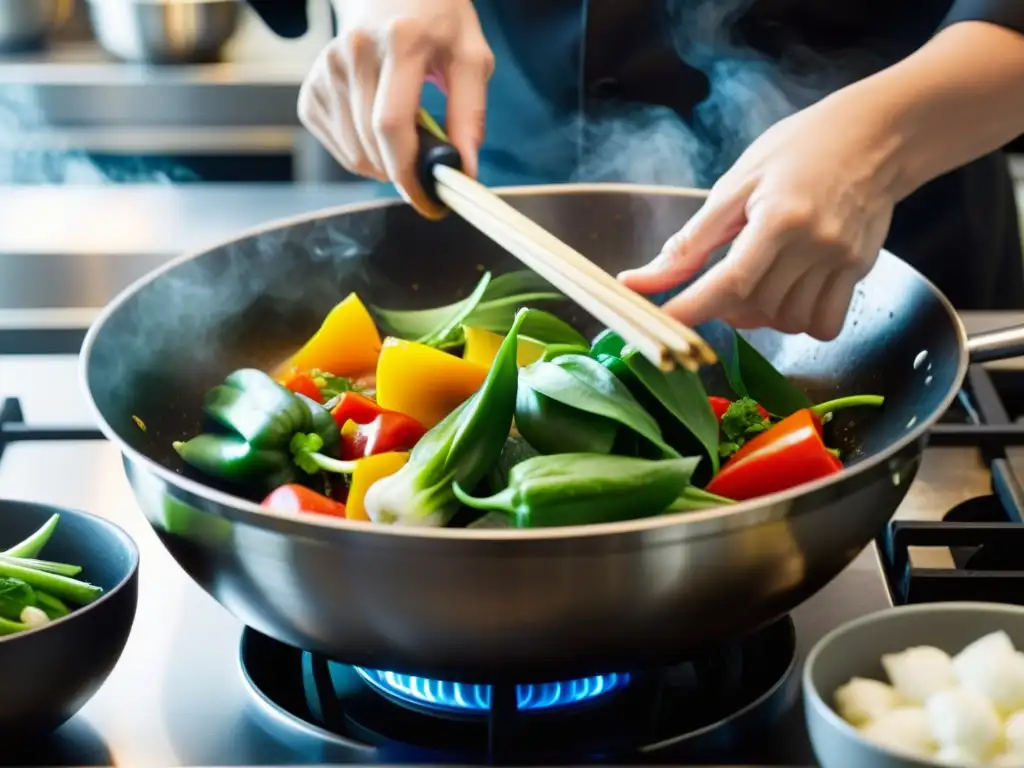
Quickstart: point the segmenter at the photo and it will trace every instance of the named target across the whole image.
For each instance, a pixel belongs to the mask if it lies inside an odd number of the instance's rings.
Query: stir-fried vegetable
[[[738,450],[706,487],[708,491],[735,500],[744,500],[788,489],[842,471],[843,463],[824,445],[821,417],[841,408],[861,406],[880,406],[883,398],[875,396],[858,396],[836,400],[798,411],[755,437]]]
[[[455,496],[465,505],[478,510],[498,511],[511,515],[516,527],[544,527],[606,523],[660,514],[681,495],[700,459],[690,458],[655,460],[591,454],[560,454],[534,457],[514,466],[509,474],[508,487],[487,498],[477,498],[470,495],[456,482],[454,486]]]
[[[425,426],[407,414],[386,410],[371,399],[354,392],[349,392],[342,395],[331,413],[341,430],[342,442],[340,453],[343,460],[352,460],[383,453],[410,451],[426,432]]]
[[[436,425],[480,388],[488,374],[488,368],[423,344],[395,339],[387,339],[381,352],[377,369],[377,402],[382,408],[407,414],[428,427]]]
[[[356,462],[351,478],[346,507],[348,519],[370,521],[366,508],[366,495],[369,490],[376,482],[397,472],[408,462],[410,457],[408,452],[389,452],[369,456]]]
[[[750,398],[742,398],[734,402],[726,402],[726,407],[719,414],[713,401],[712,408],[716,410],[723,439],[719,444],[719,455],[723,458],[727,458],[736,452],[750,439],[771,427],[770,417],[764,408]],[[714,398],[719,401],[724,398]]]
[[[230,374],[223,385],[216,387],[208,393],[205,406],[206,413],[233,433],[229,434],[203,433],[187,441],[174,443],[174,448],[185,462],[208,474],[230,481],[249,481],[262,479],[271,488],[294,481],[299,477],[299,468],[309,472],[308,454],[323,450],[329,457],[336,452],[340,443],[340,431],[331,414],[322,406],[310,399],[290,391],[261,371],[254,369],[241,369]],[[317,448],[310,450],[307,435],[318,440]]]
[[[279,511],[293,513],[301,512],[341,517],[346,517],[346,506],[341,503],[316,492],[304,486],[293,484],[287,484],[277,488],[263,500],[261,506]]]
[[[219,426],[174,445],[186,464],[263,499],[263,506],[292,514],[319,514],[384,524],[520,527],[597,523],[717,507],[779,491],[842,471],[842,461],[826,444],[822,417],[839,407],[882,405],[882,397],[858,396],[816,406],[744,338],[728,327],[711,324],[708,339],[720,356],[732,393],[708,395],[703,378],[687,369],[662,372],[610,330],[589,342],[560,317],[531,306],[565,299],[531,271],[494,276],[484,272],[467,298],[447,306],[413,310],[372,309],[390,336],[382,342],[372,315],[354,293],[338,304],[309,341],[271,376],[252,368],[236,371],[208,393],[203,410]],[[68,578],[51,563],[37,571]],[[31,547],[12,556],[32,559]],[[474,523],[471,509],[488,512]]]
[[[356,294],[350,294],[329,313],[319,329],[304,346],[280,367],[279,371],[285,375],[292,370],[305,371],[319,370],[340,377],[357,377],[374,370],[381,347],[381,338],[372,317]]]
[[[9,635],[36,628],[67,615],[70,611],[64,600],[83,607],[104,594],[102,588],[75,578],[82,570],[81,566],[36,559],[51,538],[59,522],[59,515],[54,514],[31,536],[0,553],[0,635]]]
[[[477,392],[425,435],[412,452],[408,463],[397,472],[373,484],[365,496],[365,508],[370,519],[379,523],[418,526],[444,526],[459,507],[453,488],[455,482],[471,489],[482,479],[498,458],[509,433],[515,408],[518,370],[516,362],[518,331],[527,313],[524,309],[513,324],[486,379]]]
[[[620,431],[631,431],[647,441],[665,456],[678,458],[679,454],[664,442],[658,423],[637,401],[613,373],[596,361],[581,355],[565,355],[548,362],[541,361],[521,370],[515,416],[517,428],[524,438],[543,453],[607,452]]]
[[[471,327],[464,327],[464,342],[463,359],[475,364],[490,368],[499,350],[503,339],[500,335],[484,329]],[[542,358],[546,352],[547,346],[525,337],[521,336],[518,342],[517,364],[521,366],[526,366]]]

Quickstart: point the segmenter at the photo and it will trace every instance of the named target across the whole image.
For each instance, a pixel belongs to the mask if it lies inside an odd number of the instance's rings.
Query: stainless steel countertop
[[[8,448],[0,464],[0,496],[36,500],[86,509],[122,525],[136,540],[141,551],[140,600],[136,622],[121,661],[99,693],[54,738],[53,753],[46,756],[47,765],[222,765],[295,763],[297,759],[264,733],[242,686],[236,659],[241,625],[184,575],[161,545],[137,508],[123,473],[117,450],[108,443],[16,444]],[[0,358],[0,394],[22,397],[28,422],[39,424],[88,424],[83,397],[78,389],[74,357]],[[989,491],[987,475],[974,449],[929,449],[918,479],[898,513],[901,518],[934,519],[955,503]],[[868,547],[844,574],[793,614],[799,628],[815,637],[855,611],[850,602],[870,611],[884,604],[874,548]],[[1023,318],[996,314],[966,317],[972,328],[995,328]]]
[[[372,181],[326,185],[249,184],[10,186],[0,187],[0,254],[58,254],[149,255],[166,256],[200,248],[269,221],[367,199],[386,192],[386,188]]]
[[[204,248],[274,220],[390,194],[387,188],[372,181],[322,186],[298,186],[285,184],[245,185],[0,187],[0,328],[16,324],[53,322],[53,308],[95,309],[103,306],[121,289],[173,256]]]

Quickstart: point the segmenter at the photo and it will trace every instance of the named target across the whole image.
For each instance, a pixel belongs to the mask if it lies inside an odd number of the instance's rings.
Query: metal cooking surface
[[[0,496],[36,500],[84,508],[123,525],[138,542],[142,555],[139,609],[136,624],[120,663],[96,697],[58,733],[39,758],[39,765],[175,765],[312,764],[331,757],[325,754],[291,752],[268,735],[241,681],[237,655],[241,626],[186,577],[165,552],[137,509],[123,474],[117,450],[104,442],[15,444],[7,448],[0,463]],[[0,394],[21,397],[29,424],[87,425],[87,416],[78,387],[74,357],[0,357]],[[870,547],[837,579],[795,613],[799,651],[804,653],[812,642],[839,623],[889,604],[874,552]],[[958,502],[989,491],[989,478],[974,448],[945,448],[928,451],[919,477],[898,516],[905,519],[933,519]],[[777,728],[772,740],[793,745],[791,764],[810,764],[799,706]],[[991,316],[972,319],[972,323],[992,327],[1012,322],[1014,318]]]

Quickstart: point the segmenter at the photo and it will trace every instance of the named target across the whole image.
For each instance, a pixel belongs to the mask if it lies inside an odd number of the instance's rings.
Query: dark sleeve
[[[305,0],[248,0],[249,4],[275,34],[285,38],[297,38],[302,36],[308,31],[308,23]]]
[[[962,21],[984,21],[1008,28],[1024,34],[1024,0],[956,0],[949,14],[944,22],[943,27]]]

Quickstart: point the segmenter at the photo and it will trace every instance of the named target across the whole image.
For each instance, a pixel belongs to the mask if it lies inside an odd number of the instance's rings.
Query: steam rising
[[[582,181],[611,181],[710,189],[752,143],[771,126],[847,84],[883,66],[881,58],[860,52],[823,56],[801,46],[790,46],[781,60],[772,60],[753,49],[736,44],[735,22],[751,7],[753,0],[665,0],[672,42],[678,57],[707,76],[710,93],[695,109],[691,122],[685,122],[669,107],[622,105],[618,112],[586,124],[582,130],[589,150],[574,179]],[[637,232],[637,249],[654,257],[666,237],[685,222],[658,221],[653,234]]]
[[[0,184],[60,184],[101,185],[131,183],[162,184],[199,180],[190,170],[170,162],[145,161],[135,158],[125,158],[103,169],[80,148],[73,147],[49,124],[37,90],[31,85],[6,84],[0,90]]]

